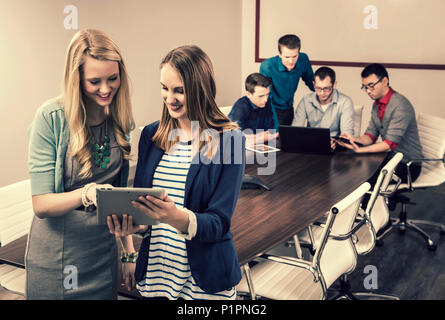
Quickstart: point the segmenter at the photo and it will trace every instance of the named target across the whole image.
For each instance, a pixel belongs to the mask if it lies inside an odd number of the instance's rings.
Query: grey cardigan
[[[377,139],[380,135],[383,140],[388,140],[398,144],[397,148],[393,150],[394,153],[399,152],[403,153],[404,156],[402,161],[405,163],[413,159],[423,158],[422,150],[419,138],[418,130],[414,108],[407,98],[395,91],[394,92],[385,111],[382,121],[379,120],[376,103],[372,108],[371,119],[366,132],[372,135]]]
[[[44,103],[37,111],[34,119],[29,130],[29,142],[28,165],[31,183],[32,195],[36,195],[50,193],[59,193],[64,192],[64,162],[70,137],[69,128],[66,119],[64,109],[60,98],[53,98]],[[116,180],[116,186],[126,186],[129,172],[129,163],[125,159],[122,168]]]

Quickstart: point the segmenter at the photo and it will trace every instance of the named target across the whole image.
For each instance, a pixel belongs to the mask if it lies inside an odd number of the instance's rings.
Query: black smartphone
[[[349,144],[351,144],[349,140],[349,139],[343,137],[337,136],[336,137],[332,137],[332,138],[343,142]],[[360,147],[364,146],[363,145],[363,144],[356,142],[354,143]]]

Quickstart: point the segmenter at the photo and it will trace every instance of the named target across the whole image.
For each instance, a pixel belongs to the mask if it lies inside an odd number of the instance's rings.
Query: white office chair
[[[25,287],[26,275],[25,269],[20,268],[9,265],[4,264],[0,266],[0,286],[11,292],[24,296]]]
[[[222,106],[224,107],[220,107],[220,110],[227,116],[228,116],[232,108],[232,106]]]
[[[365,210],[361,210],[361,221],[357,222],[353,230],[357,230],[354,234],[353,238],[356,250],[359,255],[364,255],[370,253],[374,248],[377,241],[377,234],[388,222],[390,218],[387,204],[388,198],[393,195],[402,180],[393,173],[403,157],[403,154],[399,152],[392,157],[390,161],[382,168],[373,189],[370,193],[370,197]],[[337,296],[340,297],[345,297],[349,299],[356,299],[359,297],[376,298],[390,300],[400,300],[396,296],[370,292],[352,292],[347,276],[340,278],[340,291]],[[396,186],[388,190],[389,184],[394,181]]]
[[[403,157],[403,153],[397,153],[381,170],[372,191],[367,194],[371,194],[365,210],[360,209],[358,218],[353,229],[353,239],[356,250],[359,255],[365,255],[372,251],[377,241],[377,232],[383,228],[388,222],[390,217],[387,202],[388,197],[392,196],[397,189],[392,185],[389,191],[389,186],[392,181],[396,182],[395,186],[400,184],[401,179],[394,174],[395,169]],[[308,248],[312,254],[315,250],[320,243],[324,226],[321,222],[310,226],[300,233],[298,237],[300,244]],[[398,299],[398,297],[387,295],[368,292],[352,292],[347,276],[340,277],[340,289],[337,295],[338,298],[343,297],[350,299],[355,299],[358,297],[371,297],[385,299]]]
[[[9,185],[0,188],[0,197],[3,201],[0,201],[0,246],[4,246],[13,241],[27,234],[29,230],[34,214],[32,203],[30,180],[25,180]],[[12,292],[23,295],[25,290],[25,269],[6,264],[0,264],[0,284],[4,288]],[[0,263],[3,260],[0,255]]]
[[[29,230],[34,214],[32,203],[30,180],[29,179],[9,185],[0,188],[0,246],[4,246],[9,243],[27,234]]]
[[[370,194],[369,201],[365,210],[361,208],[359,210],[359,222],[354,225],[354,241],[356,248],[358,254],[363,255],[368,253],[373,249],[376,242],[376,233],[380,230],[389,222],[389,210],[387,204],[387,198],[396,192],[394,185],[389,188],[390,181],[395,181],[398,186],[401,179],[394,174],[394,170],[403,157],[403,154],[399,152],[382,168],[372,191],[367,193]],[[319,244],[324,226],[323,221],[319,221],[306,228],[298,234],[299,245],[308,248],[312,255]]]
[[[250,269],[248,264],[244,265],[244,275],[236,290],[241,294],[249,294],[252,299],[256,299],[257,295],[265,298],[283,300],[318,299],[324,299],[328,288],[341,276],[354,270],[357,257],[355,248],[351,238],[351,230],[359,208],[360,203],[364,195],[370,188],[370,184],[366,182],[359,187],[349,195],[331,208],[322,236],[321,241],[312,260],[308,261],[291,257],[281,257],[263,254],[261,258],[266,260],[258,263]]]
[[[363,217],[365,224],[355,232],[356,240],[355,244],[358,254],[364,255],[372,251],[377,241],[376,235],[388,222],[390,218],[389,214],[389,210],[387,205],[388,197],[392,196],[397,189],[397,186],[400,185],[401,179],[394,174],[394,172],[397,166],[403,158],[403,154],[399,152],[392,157],[390,161],[381,169],[373,190],[370,195],[369,201],[363,213]],[[394,181],[395,183],[389,191],[390,183]]]
[[[304,230],[303,233],[293,236],[293,239],[287,242],[287,246],[295,246],[296,252],[298,258],[302,258],[303,254],[302,255],[301,244],[310,248],[312,254],[316,253],[310,247],[312,243],[309,239],[313,235],[308,234],[308,230]],[[361,127],[362,119],[363,105],[354,105],[354,136],[359,137],[361,134]],[[319,239],[320,234],[316,235]],[[306,122],[305,126],[308,124]],[[318,231],[313,231],[316,232]]]
[[[0,264],[0,283],[4,276],[13,271],[17,268],[11,265],[5,264]]]
[[[420,141],[424,158],[420,159],[414,159],[406,164],[408,167],[414,163],[420,163],[422,167],[419,177],[413,183],[408,171],[407,183],[400,185],[394,198],[396,202],[400,202],[402,207],[398,218],[391,218],[392,226],[385,231],[379,238],[380,239],[396,226],[402,234],[408,228],[417,232],[425,239],[428,249],[432,251],[436,250],[437,246],[428,234],[418,226],[418,224],[438,228],[443,236],[445,233],[445,225],[437,222],[421,220],[413,220],[407,219],[407,212],[406,207],[410,199],[400,194],[420,189],[434,187],[442,184],[445,180],[445,169],[444,165],[445,159],[444,155],[445,151],[445,119],[426,114],[419,113],[417,120]]]
[[[354,105],[354,136],[359,137],[361,136],[361,127],[362,119],[363,105]]]

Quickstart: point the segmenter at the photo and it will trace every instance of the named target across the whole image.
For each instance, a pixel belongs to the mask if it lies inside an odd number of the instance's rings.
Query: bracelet
[[[93,204],[94,203],[92,200],[88,200],[87,195],[87,193],[91,186],[96,185],[96,183],[90,183],[86,185],[85,185],[82,190],[81,194],[81,198],[83,206],[86,208]]]
[[[121,262],[124,263],[136,263],[136,261],[138,257],[138,252],[134,252],[130,254],[128,254],[124,252],[122,252],[121,255]]]
[[[132,235],[136,236],[138,238],[144,239],[149,233],[151,230],[149,225],[147,229],[148,230],[146,230],[143,232],[137,232]]]

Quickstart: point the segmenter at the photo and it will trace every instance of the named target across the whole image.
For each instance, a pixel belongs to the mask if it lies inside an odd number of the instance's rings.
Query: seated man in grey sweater
[[[407,182],[407,170],[406,163],[413,159],[422,158],[422,149],[420,143],[414,108],[407,98],[394,90],[389,85],[389,77],[384,65],[374,63],[365,67],[361,74],[362,80],[362,90],[366,91],[370,98],[374,100],[372,108],[371,119],[368,127],[364,135],[359,137],[354,137],[349,134],[343,132],[341,136],[349,139],[350,144],[339,141],[337,143],[358,153],[389,152],[385,164],[392,156],[395,152],[402,152],[404,157],[402,161],[397,167],[395,173],[401,178],[403,182]],[[410,168],[412,182],[416,180],[420,173],[421,169],[421,165],[413,164]],[[382,142],[376,142],[380,135]],[[356,143],[364,145],[359,147]]]
[[[337,84],[335,71],[328,67],[321,67],[314,73],[314,85],[315,91],[304,96],[295,109],[295,114],[292,126],[303,126],[307,122],[308,127],[329,128],[332,136],[337,136],[344,133],[354,134],[354,112],[352,100],[347,96],[340,92],[336,88]]]
[[[329,128],[331,137],[338,136],[342,133],[347,133],[354,136],[354,110],[352,100],[346,95],[336,89],[337,84],[335,71],[328,67],[321,67],[314,73],[314,85],[315,91],[304,96],[295,109],[294,118],[292,126],[303,126],[306,122],[308,127],[319,128]],[[335,149],[335,142],[331,138],[331,147]]]

